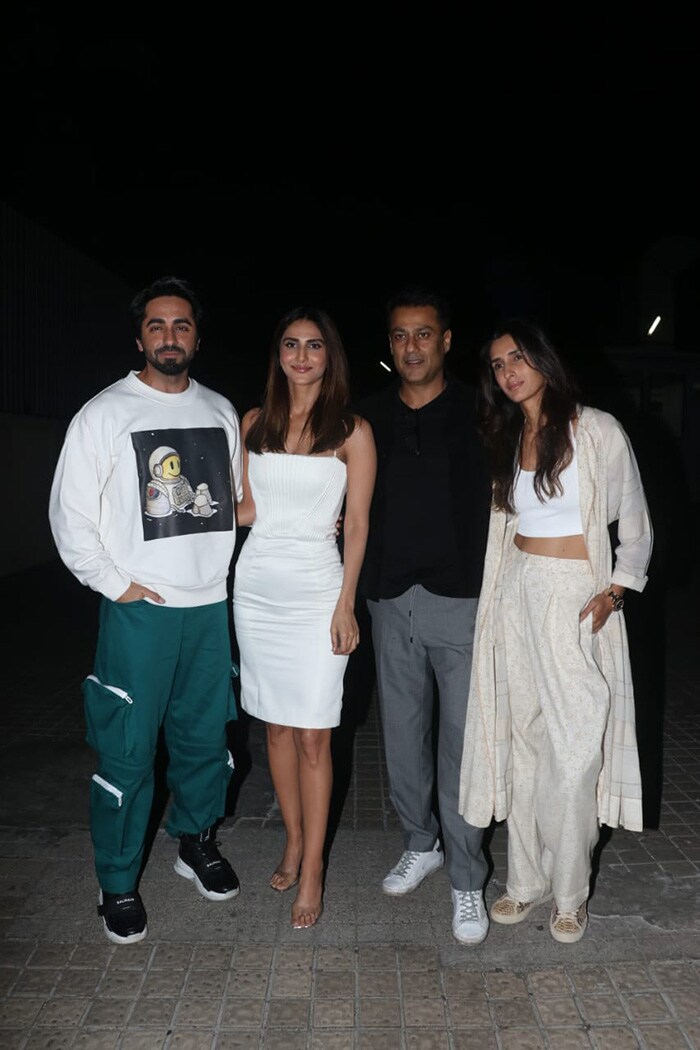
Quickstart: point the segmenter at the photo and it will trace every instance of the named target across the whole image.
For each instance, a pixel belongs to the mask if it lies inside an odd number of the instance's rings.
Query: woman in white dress
[[[266,722],[268,761],[286,832],[286,844],[282,860],[270,878],[270,887],[281,892],[299,884],[290,917],[293,928],[313,927],[322,911],[324,849],[332,784],[331,731],[340,721],[345,667],[360,638],[354,610],[357,583],[366,545],[369,510],[376,472],[376,452],[370,424],[350,412],[348,363],[336,325],[323,309],[301,306],[283,316],[273,336],[267,382],[262,405],[247,412],[242,421],[243,459],[243,498],[238,507],[238,524],[252,526],[236,564],[234,586],[234,622],[241,662],[241,702],[245,712]],[[336,526],[343,507],[343,556],[341,561]]]

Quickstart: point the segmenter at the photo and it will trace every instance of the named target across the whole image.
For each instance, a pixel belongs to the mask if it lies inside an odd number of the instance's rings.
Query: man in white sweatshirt
[[[236,717],[227,602],[227,579],[235,542],[235,504],[241,497],[241,446],[238,414],[231,402],[188,376],[199,342],[201,307],[196,292],[180,278],[163,277],[138,294],[130,305],[137,346],[144,359],[141,371],[132,371],[84,404],[69,425],[51,488],[49,519],[60,558],[80,582],[102,594],[95,664],[83,687],[88,742],[97,754],[98,766],[91,780],[90,821],[99,891],[99,908],[108,939],[121,945],[142,940],[147,934],[147,919],[138,886],[153,795],[155,753],[162,726],[168,753],[168,786],[172,795],[166,828],[180,843],[174,871],[192,881],[205,898],[222,902],[239,894],[239,882],[230,864],[221,856],[213,833],[225,810],[225,799],[233,764],[226,742],[226,723]]]

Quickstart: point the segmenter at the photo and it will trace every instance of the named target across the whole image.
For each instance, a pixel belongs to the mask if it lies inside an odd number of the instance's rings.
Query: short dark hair
[[[202,315],[202,308],[200,300],[196,292],[186,280],[173,276],[166,276],[157,279],[150,285],[142,290],[135,296],[130,305],[129,310],[136,337],[140,337],[142,324],[148,303],[153,299],[164,296],[178,297],[187,301],[190,305],[197,330],[199,334]]]
[[[446,299],[440,294],[418,285],[407,285],[390,297],[385,306],[385,317],[387,329],[391,326],[391,314],[395,309],[403,307],[417,307],[428,306],[435,309],[443,332],[451,328],[451,313],[450,306]]]

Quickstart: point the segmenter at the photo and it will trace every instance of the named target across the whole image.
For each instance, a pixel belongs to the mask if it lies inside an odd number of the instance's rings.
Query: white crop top
[[[571,463],[561,472],[559,479],[563,490],[561,496],[556,495],[541,502],[535,493],[534,484],[535,471],[526,471],[519,467],[514,488],[514,497],[515,509],[519,516],[518,527],[519,534],[530,537],[557,537],[579,535],[583,533],[580,505],[577,461],[575,440],[572,434],[573,446],[573,455]]]

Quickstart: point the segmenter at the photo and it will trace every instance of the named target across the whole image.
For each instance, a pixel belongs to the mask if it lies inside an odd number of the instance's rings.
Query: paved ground
[[[162,807],[155,812],[153,846],[140,888],[149,914],[149,938],[124,949],[107,943],[95,911],[96,891],[87,823],[87,784],[94,763],[83,737],[80,683],[91,663],[96,623],[96,599],[54,564],[0,580],[6,623],[2,638],[3,696],[0,720],[0,1047],[27,1048],[276,1048],[462,1050],[676,1048],[700,1048],[700,652],[697,624],[697,587],[691,580],[668,591],[648,592],[630,613],[649,827],[640,835],[604,829],[598,853],[589,931],[579,945],[557,945],[547,932],[547,908],[519,927],[493,927],[483,945],[469,950],[453,941],[448,880],[440,871],[406,899],[389,899],[380,892],[380,879],[401,853],[401,837],[388,794],[369,652],[362,650],[350,664],[344,723],[335,734],[336,782],[324,914],[315,929],[295,932],[289,925],[290,894],[280,895],[267,888],[267,877],[281,855],[282,831],[266,767],[263,735],[257,722],[232,723],[231,743],[238,765],[219,839],[241,878],[241,896],[223,905],[207,902],[171,870],[176,846],[162,829]],[[505,882],[506,829],[498,825],[488,839],[494,869],[485,894],[491,902]]]

